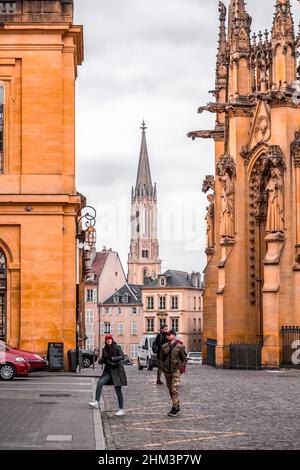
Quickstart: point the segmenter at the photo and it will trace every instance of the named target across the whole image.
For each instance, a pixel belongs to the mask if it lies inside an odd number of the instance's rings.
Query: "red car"
[[[30,372],[30,365],[27,359],[17,354],[10,353],[6,350],[7,349],[3,350],[3,346],[4,345],[0,344],[0,379],[7,381],[7,380],[11,380],[16,376],[28,376]]]
[[[48,366],[48,362],[45,358],[38,354],[31,352],[15,348],[7,344],[2,341],[0,341],[0,351],[5,349],[2,348],[6,348],[6,351],[24,358],[27,359],[30,365],[30,371],[42,370],[46,368]]]

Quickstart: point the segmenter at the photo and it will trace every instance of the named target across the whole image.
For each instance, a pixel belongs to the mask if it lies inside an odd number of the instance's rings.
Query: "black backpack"
[[[154,342],[153,341],[152,349],[153,353],[157,354],[159,350],[161,343],[162,337],[161,339],[161,334],[158,334],[156,338]],[[160,336],[160,340],[158,344],[158,341],[157,341]]]

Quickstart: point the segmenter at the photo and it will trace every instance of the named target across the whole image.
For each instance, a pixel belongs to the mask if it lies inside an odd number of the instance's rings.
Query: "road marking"
[[[163,423],[174,422],[174,418],[169,418],[171,419],[155,420],[151,421],[147,421],[137,422],[131,423],[131,426],[136,425],[158,424]],[[215,415],[206,415],[208,416],[202,415],[193,415],[193,417],[189,417],[187,418],[185,417],[177,418],[176,421],[185,421],[197,419],[206,419],[215,417]],[[119,427],[119,425],[117,424],[115,425],[111,425],[111,427]]]
[[[155,406],[155,408],[165,408],[169,405],[163,404],[156,404],[155,402],[151,401],[151,406]],[[185,402],[180,404],[182,405],[180,406],[185,407],[183,406],[194,404],[189,402],[187,403]],[[134,411],[138,408],[130,408],[132,409],[128,408],[130,409],[126,409],[126,411]],[[158,402],[158,403],[162,403],[160,402],[162,401]]]
[[[68,442],[72,441],[73,438],[72,435],[47,435],[46,441],[51,441],[51,442],[55,441],[60,442]]]
[[[174,441],[167,441],[163,442],[163,445],[171,445],[191,442],[196,441],[213,440],[218,438],[219,437],[233,437],[246,436],[246,433],[223,433],[225,434],[220,434],[216,436],[208,436],[195,438],[178,440]],[[141,447],[144,447],[142,448],[151,447],[160,447],[162,444],[162,442],[158,443],[152,444],[147,444]]]
[[[212,435],[222,435],[225,433],[221,431],[219,431],[199,430],[192,430],[173,428],[174,429],[160,428],[155,428],[139,427],[134,428],[137,430],[152,431],[159,431],[168,432],[175,433],[173,432],[192,433],[198,433]]]

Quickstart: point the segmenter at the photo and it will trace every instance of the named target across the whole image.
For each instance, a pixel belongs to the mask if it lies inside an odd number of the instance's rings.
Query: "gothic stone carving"
[[[291,147],[291,156],[293,161],[296,168],[299,168],[300,166],[300,132],[296,132],[295,136],[295,140],[292,142]]]
[[[207,208],[207,213],[205,218],[206,222],[206,254],[209,255],[213,254],[213,248],[215,244],[215,207],[214,203],[215,195],[214,197],[215,185],[215,180],[213,175],[207,175],[203,181],[202,192],[206,193],[210,190],[212,190],[214,194],[208,194],[207,198],[209,202],[209,206]]]
[[[266,227],[268,242],[270,233],[267,233],[267,223],[270,230],[272,220],[276,220],[276,232],[271,235],[277,237],[278,240],[282,238],[283,232],[277,231],[277,227],[282,229],[283,209],[283,194],[278,194],[283,191],[283,175],[286,168],[283,155],[279,146],[264,146],[264,153],[256,161],[251,172],[249,192],[249,245],[250,299],[251,304],[256,302],[256,273],[259,272],[258,259],[256,259],[256,250],[259,245],[259,241],[255,238],[261,233],[260,226]],[[278,191],[277,195],[274,191]]]
[[[230,156],[224,153],[220,158],[217,164],[216,171],[222,186],[221,197],[221,221],[220,234],[222,239],[234,239],[234,206],[235,192],[234,179],[236,175],[236,165],[234,159]]]

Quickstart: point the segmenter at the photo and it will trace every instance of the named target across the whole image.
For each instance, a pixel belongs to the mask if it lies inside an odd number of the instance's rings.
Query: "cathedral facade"
[[[207,265],[205,269],[206,286],[204,300],[204,356],[207,357],[209,344],[215,344],[215,362],[217,366],[230,366],[230,348],[235,344],[261,346],[262,366],[277,367],[283,362],[283,331],[292,326],[300,332],[300,108],[297,60],[298,37],[295,31],[290,0],[276,0],[272,30],[251,35],[251,20],[243,0],[230,0],[228,9],[219,1],[220,25],[216,70],[215,101],[199,108],[199,113],[206,111],[217,114],[215,129],[195,131],[188,134],[192,138],[213,138],[215,143],[215,174],[207,176],[203,183],[203,191],[208,194],[209,206],[206,218],[207,246]]]

